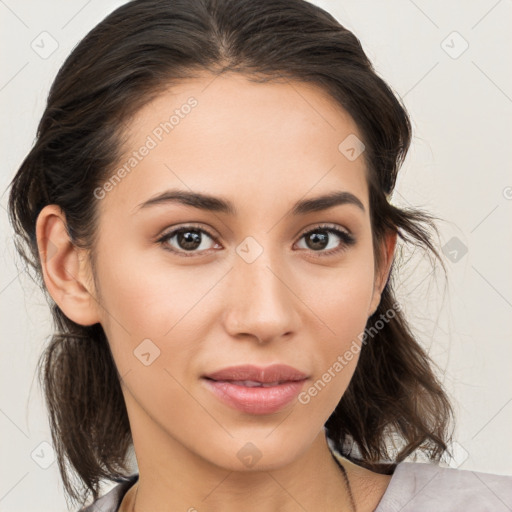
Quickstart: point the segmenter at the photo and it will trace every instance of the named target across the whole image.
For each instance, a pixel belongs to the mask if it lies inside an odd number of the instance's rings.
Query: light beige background
[[[512,48],[510,25],[512,6],[511,0],[447,1],[394,0],[389,1],[317,0],[317,4],[329,11],[358,36],[376,69],[403,99],[413,119],[414,140],[393,199],[396,204],[424,207],[443,219],[439,249],[444,251],[449,274],[447,288],[440,273],[437,280],[419,254],[412,253],[399,295],[419,337],[445,373],[444,380],[458,413],[456,456],[451,465],[465,469],[512,475],[512,392],[510,363],[512,356],[511,314],[512,310],[512,269],[510,262],[512,243],[512,145],[510,140],[512,123],[512,72],[508,63]],[[42,295],[27,278],[22,266],[17,266],[6,212],[8,183],[31,146],[49,87],[60,65],[82,37],[122,1],[104,0],[0,0],[1,54],[0,85],[1,125],[0,220],[2,231],[0,294],[1,307],[0,426],[1,437],[0,512],[64,512],[66,508],[56,462],[52,462],[51,440],[42,398],[34,375],[35,363],[51,330],[49,312]],[[57,44],[55,51],[44,58],[31,48],[45,37],[47,53]]]

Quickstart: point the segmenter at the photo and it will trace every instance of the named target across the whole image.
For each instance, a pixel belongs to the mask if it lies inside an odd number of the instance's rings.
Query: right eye
[[[208,239],[216,242],[213,236],[207,231],[202,228],[194,226],[184,226],[166,233],[157,240],[157,243],[160,243],[164,249],[182,256],[188,257],[196,255],[193,253],[201,253],[209,249],[208,244]],[[206,234],[207,239],[204,238]]]

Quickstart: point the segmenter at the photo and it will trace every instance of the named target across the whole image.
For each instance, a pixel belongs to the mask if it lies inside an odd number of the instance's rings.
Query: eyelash
[[[324,231],[335,235],[339,237],[341,241],[340,247],[326,251],[310,251],[314,253],[318,253],[318,257],[324,257],[331,256],[345,250],[356,243],[354,236],[347,232],[331,226],[330,225],[322,224],[304,233],[300,236],[299,240],[309,235],[318,231]],[[188,225],[171,231],[163,235],[157,239],[157,243],[161,244],[165,250],[184,257],[194,257],[197,251],[180,251],[170,248],[166,242],[181,232],[192,231],[196,231],[207,234],[214,242],[218,243],[213,235],[203,228],[192,225]]]

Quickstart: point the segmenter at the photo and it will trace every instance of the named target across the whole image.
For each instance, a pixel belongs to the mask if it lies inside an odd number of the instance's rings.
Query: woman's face
[[[176,85],[140,111],[130,125],[129,136],[114,178],[96,191],[100,214],[95,278],[98,288],[98,319],[106,332],[120,376],[138,457],[152,456],[152,464],[169,460],[168,456],[185,453],[228,469],[277,468],[296,458],[312,444],[347,388],[357,363],[360,343],[358,338],[379,301],[382,282],[375,273],[364,156],[357,140],[363,138],[352,120],[336,103],[319,90],[301,83],[257,84],[235,74],[214,78],[207,75]],[[318,197],[339,193],[339,202],[314,202]],[[269,365],[286,365],[296,371],[278,369],[268,371]],[[248,365],[254,368],[236,370],[231,367]]]

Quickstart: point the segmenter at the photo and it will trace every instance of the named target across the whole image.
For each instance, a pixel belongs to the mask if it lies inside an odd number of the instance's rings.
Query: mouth
[[[287,365],[276,364],[262,368],[250,365],[230,367],[202,376],[203,381],[208,389],[223,403],[240,411],[251,414],[268,414],[276,412],[282,409],[296,398],[308,377],[305,373]]]
[[[234,385],[249,387],[271,387],[280,385],[288,381],[263,382],[246,380],[242,381],[215,381],[218,382],[229,382]]]

